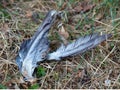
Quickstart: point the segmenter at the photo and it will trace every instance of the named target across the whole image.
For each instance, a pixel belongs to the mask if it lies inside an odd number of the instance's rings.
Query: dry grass
[[[114,18],[112,17],[111,16],[113,12],[111,10],[109,13],[110,7],[102,7],[101,3],[105,1],[104,0],[100,2],[96,1],[98,2],[92,2],[97,5],[94,8],[79,14],[78,13],[73,7],[75,7],[80,0],[71,0],[63,2],[63,0],[55,0],[57,1],[51,0],[47,0],[43,1],[43,0],[30,1],[28,0],[23,2],[22,0],[21,1],[9,0],[11,1],[6,4],[0,5],[0,61],[0,83],[8,88],[29,88],[30,84],[26,83],[21,80],[21,76],[15,62],[15,58],[19,49],[20,44],[26,39],[30,38],[34,33],[39,25],[42,21],[46,13],[47,12],[52,9],[61,10],[65,11],[66,13],[67,19],[62,21],[64,23],[64,27],[65,29],[69,34],[70,35],[68,40],[70,41],[82,35],[88,34],[91,32],[110,33],[113,35],[110,39],[96,47],[96,48],[86,52],[80,55],[72,57],[69,57],[61,61],[57,62],[55,61],[39,63],[42,67],[46,68],[46,72],[45,76],[41,77],[37,82],[34,82],[39,84],[39,88],[95,88],[107,88],[111,89],[115,88],[119,89],[120,87],[120,31],[120,22],[119,24],[120,18],[119,20],[120,15],[119,14],[120,10],[119,7]],[[55,48],[59,46],[55,43],[57,43],[59,39],[57,33],[56,35],[57,30],[55,26],[51,29],[49,36],[54,46],[53,48]],[[40,15],[39,16],[36,21],[33,17],[31,20],[30,16],[32,12],[36,12]],[[84,0],[88,2],[93,1],[91,0]]]

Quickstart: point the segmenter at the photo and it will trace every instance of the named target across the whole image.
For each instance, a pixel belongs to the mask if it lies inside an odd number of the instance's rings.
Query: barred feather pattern
[[[31,39],[29,39],[25,41],[21,44],[20,49],[16,58],[16,62],[18,66],[20,71],[25,78],[27,80],[34,77],[32,75],[34,71],[34,70],[37,66],[37,62],[45,60],[46,56],[47,56],[46,52],[48,51],[49,47],[49,43],[48,38],[47,36],[50,29],[53,23],[56,19],[56,17],[58,13],[56,10],[52,10],[48,12],[44,20],[41,25],[40,25],[38,29]]]
[[[73,42],[67,45],[66,46],[62,44],[55,52],[49,54],[48,56],[48,60],[54,60],[52,59],[57,60],[62,60],[60,59],[68,56],[76,55],[84,52],[92,48],[94,48],[94,47],[108,38],[111,37],[111,34],[109,34],[99,35],[98,33],[94,33],[94,34],[87,35],[80,38],[79,38]]]

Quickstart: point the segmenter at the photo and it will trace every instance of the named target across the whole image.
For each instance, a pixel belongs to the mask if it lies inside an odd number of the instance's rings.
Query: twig
[[[110,55],[115,49],[116,47],[115,45],[109,54],[108,54],[100,64],[96,70],[97,71],[93,74],[95,75],[100,68],[101,66]]]

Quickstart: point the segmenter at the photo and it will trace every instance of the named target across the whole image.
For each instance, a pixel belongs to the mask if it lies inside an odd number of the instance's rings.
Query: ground
[[[120,30],[120,10],[119,6],[120,6],[119,0],[1,0],[0,3],[0,84],[0,88],[17,88],[15,89],[22,88],[32,88],[36,89],[40,88],[44,89],[45,88],[61,89],[62,88],[67,89],[69,88],[74,89],[80,88],[84,89],[88,88],[109,89],[119,89],[120,87]],[[71,42],[77,38],[81,36],[89,34],[95,32],[102,34],[107,33],[111,33],[112,37],[107,40],[99,45],[97,47],[86,52],[72,57],[67,57],[60,61],[50,61],[40,62],[37,73],[39,77],[37,81],[31,83],[23,81],[22,75],[20,73],[16,64],[15,59],[20,47],[20,44],[25,40],[31,38],[34,33],[37,29],[40,24],[43,20],[47,12],[52,9],[65,12],[65,16],[62,20],[58,20],[55,22],[62,22],[64,26],[60,29],[58,29],[56,23],[52,27],[49,34],[49,38],[51,42],[51,50],[55,50],[59,46],[61,41],[58,33],[64,36],[67,41]]]

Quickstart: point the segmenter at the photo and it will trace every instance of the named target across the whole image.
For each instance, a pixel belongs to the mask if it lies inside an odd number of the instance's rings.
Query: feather
[[[56,60],[60,60],[60,59],[65,57],[74,55],[82,53],[94,47],[103,41],[112,36],[110,35],[112,34],[105,35],[107,34],[103,35],[100,35],[96,33],[95,34],[91,34],[86,36],[84,36],[80,38],[79,38],[73,42],[67,45],[66,46],[62,44],[55,52],[49,54],[48,56],[48,60],[54,60],[52,59]]]
[[[21,44],[20,49],[16,58],[16,62],[22,74],[26,79],[33,78],[32,73],[33,75],[34,70],[37,66],[37,62],[45,60],[46,54],[44,56],[43,54],[48,51],[49,47],[49,42],[47,36],[50,29],[52,25],[55,20],[57,15],[57,11],[56,10],[52,10],[50,11],[49,11],[44,20],[36,32],[31,39],[29,39],[25,41]]]
[[[16,57],[16,62],[20,70],[21,70],[22,65],[22,61],[23,62],[26,55],[29,47],[29,43],[31,40],[32,39],[27,39],[29,40],[26,40],[21,44],[20,49],[17,56]]]

